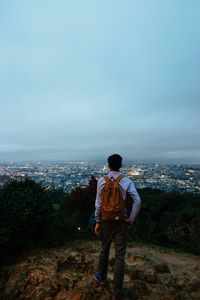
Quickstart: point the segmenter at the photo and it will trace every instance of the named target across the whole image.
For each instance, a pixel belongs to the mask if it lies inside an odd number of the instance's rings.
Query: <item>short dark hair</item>
[[[114,171],[119,171],[120,167],[121,169],[122,163],[122,157],[118,154],[114,154],[108,157],[108,164],[110,168]]]

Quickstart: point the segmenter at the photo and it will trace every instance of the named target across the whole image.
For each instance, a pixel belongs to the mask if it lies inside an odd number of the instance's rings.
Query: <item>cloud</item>
[[[200,147],[198,130],[200,123],[199,114],[200,42],[197,38],[199,31],[199,3],[181,2],[181,15],[180,11],[180,3],[170,0],[165,3],[155,0],[150,4],[145,1],[138,2],[128,1],[124,4],[102,1],[78,1],[72,2],[37,1],[31,2],[23,1],[0,4],[1,45],[0,69],[1,116],[0,123],[1,157],[7,159],[36,158],[71,158],[75,159],[86,158],[103,158],[107,153],[120,151],[130,158],[177,159],[178,157],[199,159],[198,152]]]

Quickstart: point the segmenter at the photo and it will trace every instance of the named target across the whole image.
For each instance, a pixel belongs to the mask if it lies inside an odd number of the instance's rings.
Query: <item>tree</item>
[[[27,178],[25,180],[17,181],[15,180],[3,186],[0,191],[0,218],[1,222],[0,237],[0,243],[1,249],[10,249],[25,248],[29,246],[40,244],[45,239],[45,235],[52,220],[52,215],[53,211],[52,202],[47,193],[42,186]]]

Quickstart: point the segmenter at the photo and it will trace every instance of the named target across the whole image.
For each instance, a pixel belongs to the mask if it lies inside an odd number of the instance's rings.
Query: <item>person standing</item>
[[[110,171],[107,176],[99,178],[97,185],[97,191],[95,203],[95,219],[96,223],[95,228],[95,234],[99,235],[101,231],[101,248],[99,258],[98,269],[93,278],[102,286],[106,285],[110,246],[113,240],[115,243],[115,254],[114,277],[114,283],[113,300],[121,299],[125,267],[125,258],[128,228],[132,226],[141,207],[141,200],[132,180],[122,175],[119,171],[122,165],[122,157],[118,154],[114,154],[108,157],[108,166]],[[124,211],[123,216],[119,214],[112,217],[108,216],[109,212],[104,212],[104,207],[101,200],[108,196],[108,192],[105,197],[105,188],[109,184],[116,187],[120,190],[122,205]],[[127,193],[129,194],[133,201],[132,208],[130,215],[128,216],[124,205]],[[110,201],[115,202],[115,198],[119,197],[118,193]]]

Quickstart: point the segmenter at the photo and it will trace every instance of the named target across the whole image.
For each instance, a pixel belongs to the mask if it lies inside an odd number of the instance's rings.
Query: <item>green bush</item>
[[[190,193],[186,193],[184,194],[172,192],[167,193],[163,191],[145,189],[139,191],[142,199],[142,208],[132,229],[131,229],[129,238],[132,240],[137,240],[151,243],[164,246],[173,247],[191,252],[196,254],[200,253],[200,196]]]
[[[168,192],[147,188],[138,191],[142,201],[142,206],[135,223],[129,231],[129,241],[136,241],[145,242],[162,246],[175,248],[186,251],[189,251],[195,254],[200,254],[200,195],[198,194],[187,193],[183,194],[175,192]],[[77,226],[81,226],[84,230],[87,228],[88,221],[94,210],[96,190],[96,183],[94,179],[86,189],[78,188],[65,198],[63,204],[63,211],[65,211],[65,215],[74,225],[74,234],[75,234]],[[129,196],[126,202],[126,206],[129,212],[131,211],[132,201]]]
[[[80,226],[82,229],[86,229],[91,215],[94,211],[96,193],[96,189],[97,183],[96,179],[92,176],[90,181],[88,187],[84,188],[79,187],[72,191],[69,195],[65,197],[61,205],[61,207],[65,212],[66,216],[67,214],[76,228]]]
[[[15,249],[15,250],[28,247],[35,245],[42,244],[48,235],[49,229],[51,226],[53,215],[53,211],[52,202],[45,190],[40,185],[29,179],[26,179],[21,181],[13,181],[4,185],[0,191],[0,218],[1,222],[0,237],[0,245],[1,249]]]
[[[0,190],[0,249],[4,251],[7,249],[25,248],[40,245],[51,246],[63,244],[70,239],[81,238],[85,237],[92,238],[94,234],[87,230],[89,222],[94,212],[95,199],[96,193],[96,180],[92,177],[87,188],[78,188],[62,200],[63,195],[63,191],[52,191],[51,196],[56,197],[56,201],[39,185],[33,181],[28,179],[20,181],[14,181],[3,186]],[[189,193],[182,194],[173,192],[167,193],[163,191],[150,189],[138,190],[142,201],[142,206],[136,221],[129,232],[129,239],[141,241],[169,247],[175,247],[179,249],[186,250],[196,254],[200,253],[200,196]],[[131,200],[129,197],[126,202],[129,213],[131,209]]]
[[[60,209],[54,209],[54,220],[53,225],[49,231],[51,240],[48,243],[54,246],[65,244],[69,239],[73,239],[77,237],[78,230],[79,224],[77,221],[80,217],[80,213],[79,211],[75,212],[67,212],[66,209],[58,208]]]

